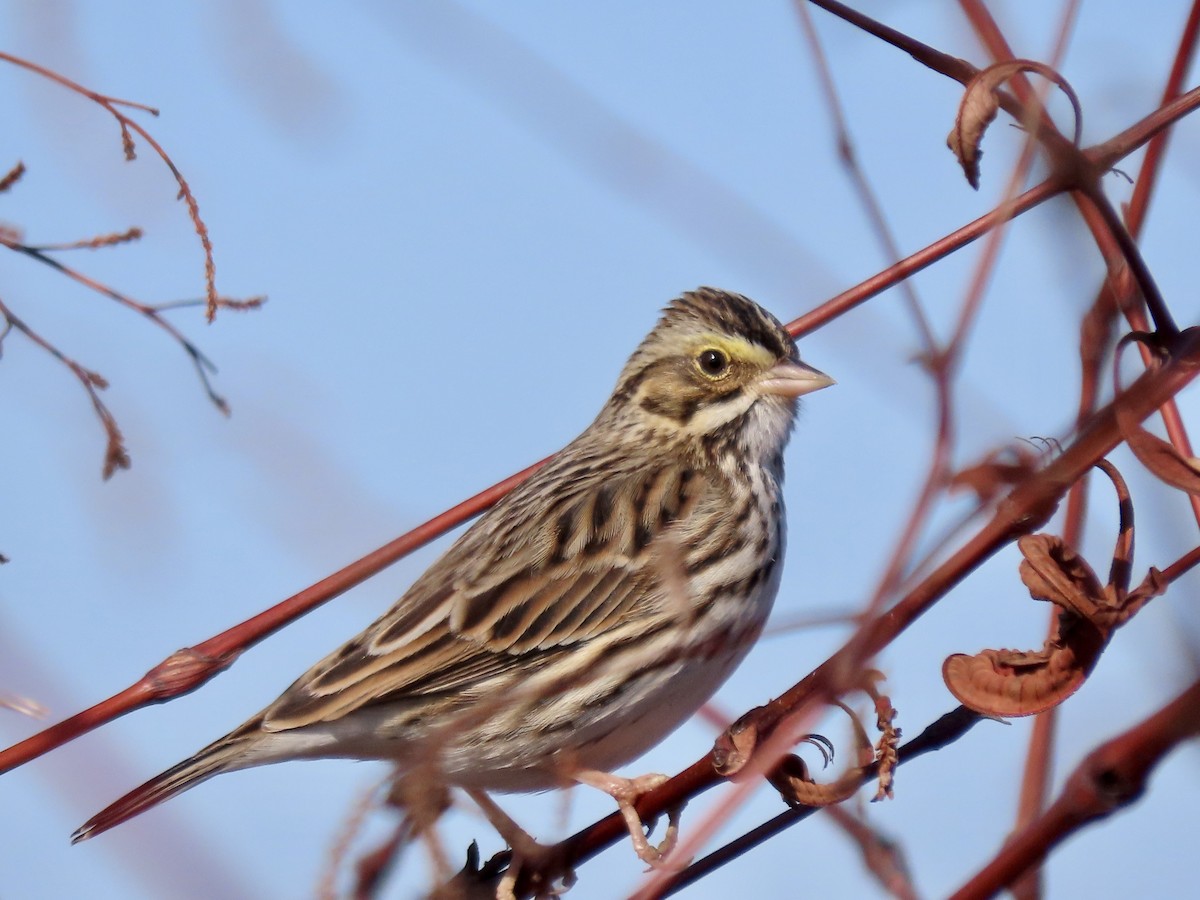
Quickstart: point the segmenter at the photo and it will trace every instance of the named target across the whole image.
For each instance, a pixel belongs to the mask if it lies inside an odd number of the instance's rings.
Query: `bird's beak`
[[[816,369],[802,363],[782,362],[773,367],[764,374],[758,385],[760,391],[765,394],[794,398],[836,384],[834,379]]]

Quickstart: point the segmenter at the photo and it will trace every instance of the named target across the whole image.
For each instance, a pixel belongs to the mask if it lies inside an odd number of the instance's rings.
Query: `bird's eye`
[[[727,371],[729,364],[729,357],[720,349],[709,348],[700,352],[696,358],[697,366],[703,374],[711,378],[719,377]]]

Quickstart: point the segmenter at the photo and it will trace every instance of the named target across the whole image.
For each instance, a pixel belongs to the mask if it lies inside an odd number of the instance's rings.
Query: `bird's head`
[[[624,367],[612,397],[602,416],[615,416],[627,438],[645,443],[648,449],[680,450],[713,459],[735,449],[746,462],[762,463],[776,456],[785,444],[795,418],[798,397],[835,383],[831,378],[801,362],[794,341],[778,320],[747,297],[710,288],[699,288],[675,299]]]

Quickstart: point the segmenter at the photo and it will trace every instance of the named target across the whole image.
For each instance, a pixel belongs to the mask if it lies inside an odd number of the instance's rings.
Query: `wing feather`
[[[479,520],[375,623],[304,674],[264,714],[264,729],[283,730],[336,720],[369,706],[462,699],[484,682],[519,668],[537,666],[662,601],[662,577],[646,559],[651,536],[700,508],[717,510],[727,501],[719,487],[723,481],[667,464],[605,471],[584,454],[573,464],[562,454]],[[566,487],[548,494],[546,482]]]

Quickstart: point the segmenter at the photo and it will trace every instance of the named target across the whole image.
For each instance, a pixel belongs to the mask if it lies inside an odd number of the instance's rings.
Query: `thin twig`
[[[85,87],[52,70],[8,53],[0,52],[0,59],[36,73],[96,103],[110,113],[118,123],[126,159],[136,159],[135,145],[130,132],[135,132],[152,148],[173,175],[179,188],[179,198],[184,200],[195,231],[203,249],[206,292],[208,299],[207,318],[211,323],[221,302],[215,284],[215,264],[211,239],[206,225],[200,215],[198,203],[187,181],[170,156],[144,127],[121,111],[118,107],[137,109],[158,117],[159,110],[146,105],[105,95]]]

